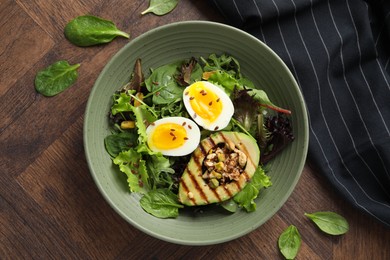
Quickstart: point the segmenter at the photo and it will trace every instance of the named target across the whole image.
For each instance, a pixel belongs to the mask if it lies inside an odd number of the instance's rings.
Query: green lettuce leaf
[[[133,149],[129,149],[129,150],[119,153],[119,155],[113,159],[114,164],[118,165],[121,172],[125,173],[127,176],[127,180],[129,188],[131,192],[138,192],[143,194],[150,190],[149,183],[149,177],[146,168],[146,164],[144,160],[143,161],[141,155]]]
[[[251,180],[244,188],[244,189],[234,196],[234,201],[240,206],[247,210],[248,212],[252,212],[256,210],[256,204],[254,200],[256,199],[259,193],[259,192],[262,188],[266,188],[272,185],[272,183],[269,176],[266,175],[263,169],[259,166],[256,170]]]
[[[132,97],[128,95],[124,92],[122,92],[118,94],[114,94],[113,99],[114,97],[114,103],[111,108],[111,111],[112,115],[116,115],[118,113],[131,111],[133,106],[130,104],[131,98]]]

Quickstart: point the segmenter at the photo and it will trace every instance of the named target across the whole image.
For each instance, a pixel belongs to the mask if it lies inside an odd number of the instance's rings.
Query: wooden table
[[[131,39],[155,27],[177,21],[188,20],[210,20],[223,22],[222,17],[204,0],[182,0],[173,12],[161,17],[149,14],[144,16],[139,15],[148,6],[148,1],[134,0],[101,1],[95,0],[22,1],[18,0],[2,0],[0,4],[0,96],[0,145],[1,155],[0,178],[1,186],[0,259],[49,259],[53,258],[80,259],[199,259],[283,259],[277,248],[278,235],[290,224],[297,226],[302,236],[302,246],[297,259],[390,259],[390,230],[355,209],[341,199],[325,180],[307,165],[293,194],[277,214],[261,227],[249,234],[233,241],[212,246],[196,247],[176,245],[153,238],[132,227],[113,211],[97,190],[88,170],[83,147],[83,117],[87,99],[95,80],[104,66],[113,55],[129,41],[123,38],[117,39],[110,44],[88,48],[75,47],[64,38],[63,31],[65,24],[74,17],[87,13],[113,20],[120,29],[131,33]],[[50,98],[43,97],[34,90],[34,78],[37,71],[60,59],[65,59],[72,63],[82,63],[79,72],[80,77],[75,85],[60,95]],[[341,237],[332,237],[319,232],[302,213],[329,209],[346,217],[350,225],[350,231]]]

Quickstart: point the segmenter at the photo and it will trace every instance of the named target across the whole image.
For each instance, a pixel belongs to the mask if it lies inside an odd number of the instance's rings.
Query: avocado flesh
[[[230,199],[245,187],[248,182],[252,178],[255,171],[258,166],[260,157],[260,151],[256,142],[253,138],[243,133],[237,132],[230,132],[222,131],[213,134],[209,137],[202,140],[197,148],[194,152],[181,178],[179,186],[179,199],[181,203],[188,206],[203,205],[221,202]],[[211,188],[202,177],[202,169],[203,161],[208,153],[208,151],[221,143],[230,143],[234,144],[236,148],[245,153],[247,157],[247,162],[244,169],[244,173],[241,174],[238,180],[223,184],[215,188]]]

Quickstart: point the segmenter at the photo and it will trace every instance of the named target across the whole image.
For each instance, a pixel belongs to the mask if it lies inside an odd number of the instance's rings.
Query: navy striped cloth
[[[214,7],[226,18],[226,22],[242,29],[258,38],[274,50],[284,61],[293,73],[303,93],[307,104],[311,126],[308,162],[313,164],[320,174],[324,175],[335,188],[352,204],[390,228],[390,63],[390,0],[384,0],[221,0],[213,0]]]

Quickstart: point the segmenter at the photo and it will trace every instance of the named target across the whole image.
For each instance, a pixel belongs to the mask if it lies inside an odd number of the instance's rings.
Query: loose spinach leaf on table
[[[141,199],[140,202],[141,207],[147,212],[157,217],[162,218],[174,218],[178,216],[178,209],[185,207],[178,202],[177,195],[168,189],[156,189],[158,190],[153,190],[144,195]]]
[[[72,20],[65,26],[64,33],[67,39],[74,44],[78,46],[84,47],[89,46],[111,42],[115,38],[118,36],[129,38],[129,34],[122,31],[118,29],[112,21],[103,19],[95,16],[89,15],[82,15],[84,16],[79,16]]]
[[[301,244],[301,237],[299,233],[297,228],[293,225],[290,225],[288,228],[283,231],[278,240],[278,244],[280,252],[281,252],[286,259],[294,259],[296,256],[300,248]]]
[[[345,218],[336,213],[328,211],[322,211],[324,212],[306,213],[305,212],[305,216],[306,216],[310,219],[324,232],[331,235],[338,235],[345,234],[349,229],[349,225]]]
[[[153,13],[160,16],[163,15],[164,15],[172,11],[177,5],[179,1],[180,0],[150,0],[149,7],[141,13],[143,15],[149,13]]]
[[[62,92],[72,85],[76,81],[78,77],[77,69],[80,67],[80,64],[70,65],[66,60],[62,60],[56,62],[44,69],[40,71],[36,74],[35,81],[35,88],[37,91],[45,96],[54,96]]]

